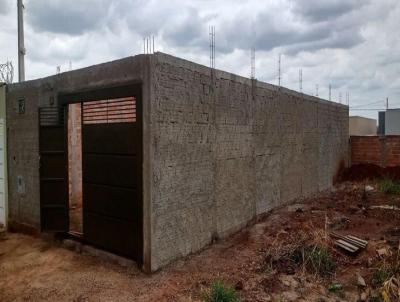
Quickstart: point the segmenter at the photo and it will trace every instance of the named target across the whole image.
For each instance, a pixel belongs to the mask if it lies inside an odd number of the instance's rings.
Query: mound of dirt
[[[400,181],[400,166],[392,167],[388,167],[384,168],[373,164],[358,164],[352,166],[349,168],[345,169],[341,172],[340,179],[342,181],[357,181],[370,180],[387,177]]]

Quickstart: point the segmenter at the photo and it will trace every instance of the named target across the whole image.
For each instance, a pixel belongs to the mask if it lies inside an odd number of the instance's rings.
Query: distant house
[[[367,118],[359,116],[350,116],[349,119],[349,136],[353,136],[377,135],[377,123],[376,119]]]
[[[379,112],[379,123],[378,134],[381,135],[400,135],[400,108],[395,108],[397,109],[388,109],[385,111]]]

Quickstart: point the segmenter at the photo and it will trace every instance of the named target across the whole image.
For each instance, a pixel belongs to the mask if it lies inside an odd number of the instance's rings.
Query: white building
[[[357,136],[376,135],[377,133],[377,122],[375,119],[367,118],[359,116],[350,116],[349,119],[349,135],[352,136]]]
[[[386,110],[385,117],[385,135],[400,135],[400,108],[396,109],[390,109]]]

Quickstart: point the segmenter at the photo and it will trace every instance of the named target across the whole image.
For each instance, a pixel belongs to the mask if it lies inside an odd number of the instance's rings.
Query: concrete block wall
[[[39,167],[39,128],[38,111],[40,106],[57,106],[59,93],[68,93],[91,90],[134,82],[144,82],[148,75],[148,57],[140,55],[93,66],[40,79],[13,84],[7,86],[7,116],[9,137],[8,142],[9,182],[9,214],[10,224],[22,224],[34,229],[40,230],[40,196]],[[25,113],[20,114],[18,110],[18,102],[21,98],[25,100]],[[148,89],[143,90],[143,99],[147,99],[149,95]],[[18,178],[22,182],[18,186]]]
[[[14,221],[36,229],[40,229],[40,206],[39,193],[40,189],[39,174],[39,135],[38,108],[40,97],[40,85],[36,82],[28,82],[23,84],[23,93],[19,93],[14,90],[19,84],[11,85],[7,87],[7,113],[8,131],[9,135],[8,140],[9,185],[9,224],[12,228]],[[18,101],[25,100],[25,113],[19,113]]]
[[[57,105],[57,96],[61,93],[66,93],[91,90],[131,82],[142,82],[143,116],[143,176],[144,266],[147,271],[155,270],[182,256],[198,251],[216,238],[225,236],[241,228],[258,215],[301,196],[305,196],[331,186],[340,162],[347,163],[348,131],[348,108],[271,85],[251,80],[218,70],[213,82],[209,68],[167,55],[159,53],[152,55],[131,57],[46,78],[9,86],[7,94],[7,112],[9,139],[10,220],[40,229],[39,169],[39,131],[38,110],[39,106]],[[18,114],[18,101],[21,97],[25,99],[26,109],[24,114]],[[23,180],[18,187],[17,179]]]
[[[215,238],[225,236],[241,228],[258,215],[301,196],[305,196],[331,187],[340,164],[348,162],[348,107],[329,102],[264,83],[254,81],[221,71],[216,71],[215,82],[211,84],[211,72],[209,68],[170,56],[158,53],[152,57],[150,129],[152,172],[152,237],[152,249],[151,266],[154,271],[175,259],[201,249]]]
[[[353,165],[358,164],[374,164],[383,167],[387,167],[400,166],[400,136],[351,136],[350,140],[351,142],[350,146],[351,148],[351,162]]]

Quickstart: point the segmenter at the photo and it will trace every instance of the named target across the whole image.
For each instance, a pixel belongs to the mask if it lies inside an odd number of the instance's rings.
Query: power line
[[[350,111],[365,111],[363,110],[368,111],[384,111],[387,109],[385,108],[358,108],[354,109],[350,108]]]
[[[384,102],[383,100],[379,100],[379,101],[372,102],[370,103],[357,105],[350,108],[359,108],[359,107],[372,105],[380,103],[384,103]]]

